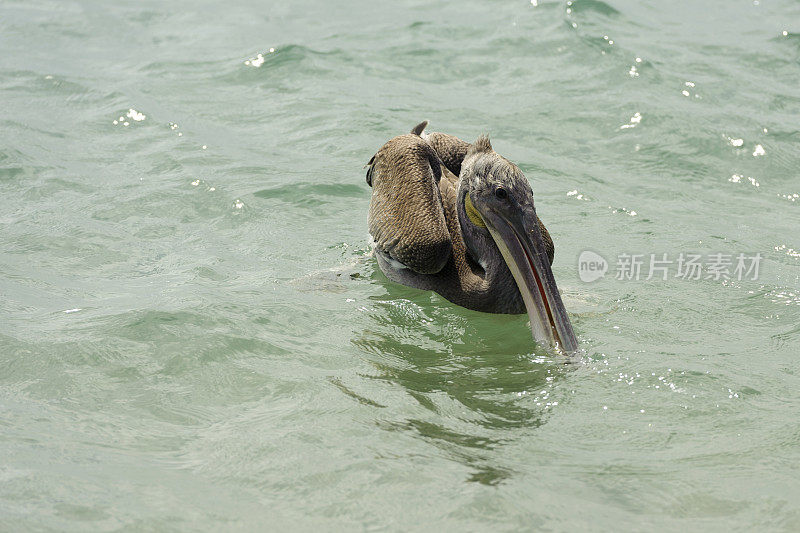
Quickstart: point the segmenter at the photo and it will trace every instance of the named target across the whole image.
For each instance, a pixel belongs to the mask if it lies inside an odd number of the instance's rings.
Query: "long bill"
[[[517,284],[529,315],[532,333],[535,340],[546,345],[558,348],[569,354],[577,350],[577,340],[554,278],[535,212],[531,211],[521,214],[518,220],[509,220],[496,212],[483,217],[489,230]]]

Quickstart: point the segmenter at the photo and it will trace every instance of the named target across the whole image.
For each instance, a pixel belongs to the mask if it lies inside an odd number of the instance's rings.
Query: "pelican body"
[[[368,163],[366,179],[372,190],[368,220],[378,265],[388,279],[404,285],[434,291],[455,304],[482,312],[516,314],[529,313],[534,340],[570,352],[577,350],[577,341],[550,268],[554,255],[554,245],[549,233],[536,214],[530,184],[518,167],[494,151],[487,137],[481,136],[473,145],[443,132],[424,133],[427,121],[415,127],[410,134],[397,136],[383,145]]]

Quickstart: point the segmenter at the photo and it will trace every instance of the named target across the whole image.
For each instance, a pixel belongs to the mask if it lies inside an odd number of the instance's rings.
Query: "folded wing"
[[[370,161],[367,179],[373,189],[368,220],[370,233],[375,241],[378,252],[386,255],[404,267],[422,274],[431,274],[440,272],[452,254],[452,241],[446,223],[439,186],[442,175],[442,163],[435,150],[420,136],[424,123],[416,127],[413,133],[395,137],[385,144]]]

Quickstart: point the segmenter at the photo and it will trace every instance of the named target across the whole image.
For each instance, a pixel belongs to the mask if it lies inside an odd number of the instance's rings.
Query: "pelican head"
[[[569,354],[577,349],[577,341],[552,272],[553,246],[548,234],[536,214],[531,186],[520,169],[494,151],[487,137],[481,136],[469,149],[462,163],[457,199],[457,210],[465,244],[472,258],[484,268],[503,268],[503,262],[513,276],[529,316],[533,337],[540,343],[559,347]]]

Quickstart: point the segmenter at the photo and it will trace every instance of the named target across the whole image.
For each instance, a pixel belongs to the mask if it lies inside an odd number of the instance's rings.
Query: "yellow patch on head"
[[[465,210],[468,217],[472,223],[479,227],[486,228],[486,224],[478,211],[471,202],[470,195],[467,193],[465,196]]]

